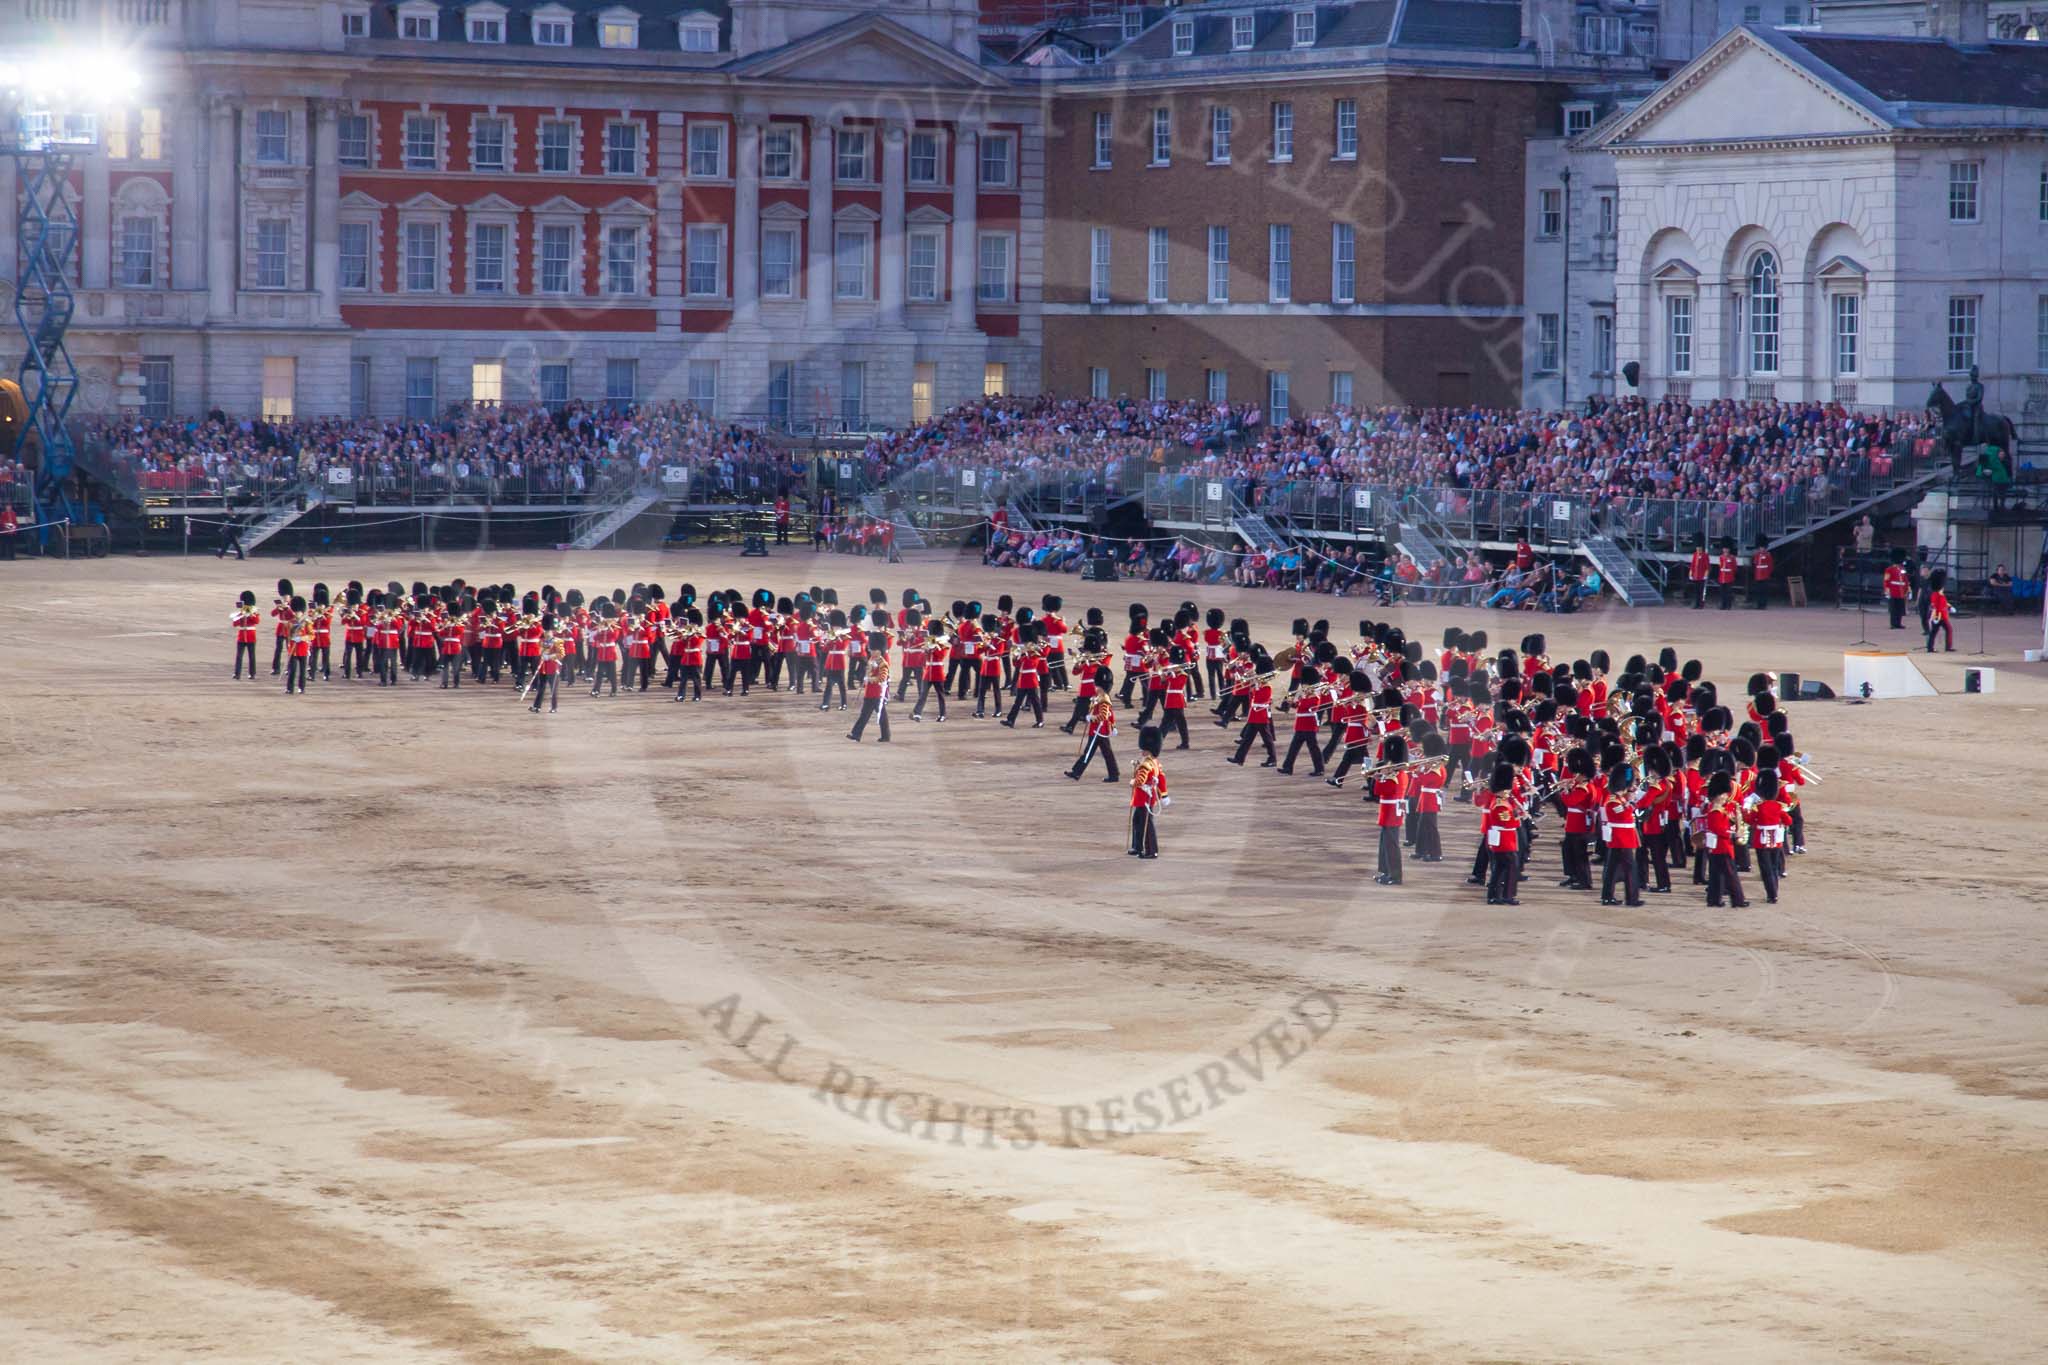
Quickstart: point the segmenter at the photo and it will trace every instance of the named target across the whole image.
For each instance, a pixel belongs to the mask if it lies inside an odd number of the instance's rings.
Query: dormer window
[[[497,4],[471,5],[465,12],[467,40],[472,43],[491,44],[503,44],[505,40],[505,10]]]
[[[1568,137],[1576,137],[1590,130],[1595,122],[1595,109],[1592,104],[1582,103],[1574,103],[1564,106],[1564,134]]]
[[[1174,56],[1185,56],[1192,55],[1194,48],[1194,23],[1192,19],[1176,18],[1172,25],[1172,52]]]
[[[1144,24],[1144,13],[1142,8],[1127,8],[1121,14],[1121,32],[1123,40],[1130,41],[1139,36]]]
[[[532,41],[535,46],[548,47],[568,47],[572,40],[572,16],[569,11],[559,6],[550,5],[535,9],[532,19]]]
[[[400,6],[398,13],[398,32],[402,39],[425,41],[438,40],[439,7],[431,4],[407,4]]]
[[[341,14],[341,30],[343,38],[366,38],[369,33],[369,13],[366,8],[345,8]]]
[[[1293,45],[1298,48],[1311,47],[1316,43],[1317,25],[1315,10],[1296,11],[1292,17],[1293,37]]]
[[[1235,15],[1231,21],[1231,46],[1233,51],[1248,51],[1254,44],[1256,25],[1256,15]]]
[[[638,47],[639,29],[639,17],[630,10],[612,9],[603,12],[599,17],[598,28],[601,48],[633,50]]]
[[[716,53],[719,49],[719,28],[716,19],[707,17],[693,17],[678,21],[678,40],[680,50],[687,53]]]

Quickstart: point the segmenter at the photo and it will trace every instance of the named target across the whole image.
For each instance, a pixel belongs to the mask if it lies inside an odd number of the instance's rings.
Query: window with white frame
[[[141,362],[142,398],[141,416],[147,420],[165,420],[172,416],[174,359],[168,356],[144,356]]]
[[[840,413],[842,421],[849,424],[863,423],[866,417],[865,404],[865,363],[858,361],[843,361],[841,367],[840,394]]]
[[[1611,375],[1614,367],[1615,320],[1612,314],[1604,312],[1595,312],[1592,317],[1594,338],[1592,373],[1601,376]]]
[[[1330,404],[1334,407],[1350,407],[1354,401],[1354,374],[1350,371],[1332,371],[1329,376],[1330,384]]]
[[[280,218],[263,218],[256,223],[256,248],[255,289],[285,289],[288,285],[288,270],[290,234],[288,221]]]
[[[502,172],[507,169],[507,119],[497,116],[479,116],[472,123],[471,165],[475,172]]]
[[[539,163],[541,172],[545,174],[565,175],[574,173],[575,125],[565,120],[543,120],[539,128]]]
[[[1858,374],[1860,334],[1860,296],[1853,293],[1837,293],[1830,298],[1830,315],[1834,373],[1841,378]]]
[[[699,19],[678,21],[679,48],[685,53],[714,53],[720,50],[718,22],[714,20],[708,21]]]
[[[1315,10],[1309,9],[1295,11],[1292,17],[1292,39],[1294,47],[1301,48],[1314,46],[1317,36],[1317,23]]]
[[[1269,225],[1269,301],[1278,303],[1291,301],[1291,226],[1283,224]]]
[[[1110,374],[1107,367],[1090,367],[1090,397],[1095,400],[1107,400],[1110,396]]]
[[[155,286],[158,225],[156,217],[129,214],[120,220],[118,232],[119,247],[116,278],[120,288],[147,289]]]
[[[872,180],[871,169],[870,140],[868,129],[838,129],[835,138],[835,179],[841,183],[867,183]]]
[[[1537,218],[1537,236],[1542,239],[1558,238],[1561,234],[1563,223],[1563,203],[1561,190],[1554,188],[1540,189]]]
[[[727,129],[723,123],[693,122],[688,125],[688,175],[696,179],[723,179],[726,175]]]
[[[1356,236],[1354,224],[1334,223],[1332,230],[1332,280],[1331,284],[1332,302],[1343,304],[1355,303],[1356,297]]]
[[[1111,281],[1111,244],[1110,229],[1101,227],[1091,229],[1090,240],[1090,303],[1102,304],[1109,302]]]
[[[1748,291],[1745,304],[1748,316],[1749,372],[1753,374],[1775,374],[1779,369],[1780,315],[1779,270],[1775,256],[1768,251],[1759,251],[1752,258],[1747,275]]]
[[[1205,393],[1206,401],[1212,404],[1219,404],[1227,401],[1228,391],[1228,374],[1226,370],[1218,369],[1207,369],[1205,373]]]
[[[987,188],[1008,187],[1014,183],[1014,137],[1007,133],[983,133],[979,146],[980,186]]]
[[[606,230],[605,245],[605,280],[607,293],[620,296],[636,294],[641,291],[641,230],[637,226],[613,225]]]
[[[1112,165],[1113,145],[1113,122],[1111,113],[1098,111],[1093,114],[1092,160],[1091,167],[1098,169],[1107,169]]]
[[[1231,47],[1233,51],[1249,50],[1254,44],[1256,33],[1256,16],[1248,14],[1232,15],[1231,24]]]
[[[1561,329],[1559,315],[1554,313],[1540,313],[1537,319],[1537,353],[1535,369],[1539,373],[1554,373],[1559,369],[1560,361]]]
[[[786,422],[792,414],[796,386],[795,369],[793,363],[786,361],[775,361],[770,363],[767,390],[767,404],[770,421]]]
[[[637,359],[613,357],[606,360],[605,396],[607,403],[615,408],[628,407],[635,403],[638,397],[638,363]]]
[[[1590,130],[1594,122],[1595,106],[1587,103],[1572,103],[1564,106],[1563,113],[1563,131],[1566,137],[1575,137]]]
[[[762,178],[773,181],[792,181],[798,177],[798,129],[788,124],[771,124],[762,133]]]
[[[910,231],[906,238],[906,295],[911,302],[933,303],[939,300],[942,280],[941,267],[943,234],[938,228],[918,228]]]
[[[599,30],[600,46],[609,49],[633,49],[638,47],[639,27],[638,19],[624,13],[608,11],[599,18]]]
[[[342,36],[346,39],[367,37],[369,32],[369,14],[367,9],[350,8],[343,10],[340,16]]]
[[[606,173],[610,175],[636,176],[641,174],[641,126],[636,122],[614,121],[606,125]]]
[[[2048,374],[2048,293],[2037,297],[2037,346],[2036,369]]]
[[[536,369],[536,385],[539,401],[544,408],[550,411],[559,411],[569,404],[571,389],[571,378],[570,367],[567,363],[552,362],[540,364]]]
[[[572,292],[575,263],[577,230],[572,224],[550,223],[539,226],[539,252],[538,289],[546,294],[567,294]]]
[[[1170,164],[1172,145],[1171,110],[1161,106],[1152,111],[1152,132],[1151,165],[1162,166]]]
[[[399,8],[399,35],[402,39],[425,41],[435,41],[438,37],[439,5],[423,4],[405,4]]]
[[[761,293],[764,298],[788,300],[796,297],[799,255],[799,232],[795,227],[771,225],[763,230],[761,277]]]
[[[1283,423],[1289,420],[1291,389],[1291,377],[1288,371],[1270,371],[1268,375],[1268,386],[1266,418],[1268,422]]]
[[[1142,8],[1134,6],[1125,8],[1121,15],[1121,36],[1124,41],[1129,41],[1139,36],[1144,26],[1144,12]]]
[[[277,110],[257,110],[254,121],[254,159],[260,164],[287,164],[290,160],[290,118],[287,112]]]
[[[1947,316],[1947,368],[1950,373],[1962,374],[1978,363],[1978,342],[1981,299],[1976,296],[1953,296],[1948,299]]]
[[[915,129],[910,132],[907,142],[907,182],[916,186],[935,186],[940,183],[941,153],[941,135],[936,129]]]
[[[2037,194],[2037,216],[2040,221],[2048,222],[2048,166],[2044,166],[2040,173]]]
[[[438,117],[430,114],[415,113],[406,115],[404,120],[403,163],[405,170],[439,170],[440,148],[440,123]]]
[[[470,402],[476,406],[493,407],[501,405],[503,401],[503,391],[504,365],[502,360],[476,360],[471,363]]]
[[[1187,56],[1192,54],[1194,50],[1195,29],[1193,19],[1177,18],[1172,23],[1171,34],[1172,56]]]
[[[1619,55],[1622,50],[1622,19],[1617,15],[1587,14],[1580,16],[1579,47],[1581,52],[1594,55]]]
[[[367,114],[344,114],[337,119],[337,159],[340,165],[366,169],[370,164],[370,121]]]
[[[1162,368],[1147,368],[1145,372],[1147,400],[1154,402],[1166,401],[1168,389],[1167,371]]]
[[[1355,99],[1345,98],[1336,101],[1334,112],[1334,157],[1338,159],[1356,159],[1358,148],[1357,119],[1357,108]]]
[[[1230,107],[1218,105],[1211,108],[1209,163],[1214,164],[1226,164],[1230,162],[1234,119],[1233,111]]]
[[[722,224],[690,224],[686,234],[686,293],[693,298],[716,298],[724,295],[725,248],[726,230]]]
[[[1148,230],[1148,302],[1163,303],[1169,299],[1169,277],[1170,243],[1169,230],[1164,227],[1153,227]]]
[[[370,262],[371,224],[359,222],[342,222],[339,226],[339,266],[340,288],[351,291],[367,291],[370,286]]]
[[[289,356],[269,356],[264,358],[262,366],[261,416],[267,421],[291,421],[295,412],[296,358]]]
[[[859,301],[869,298],[869,267],[871,234],[867,228],[842,226],[835,230],[834,249],[834,296],[842,300]]]
[[[686,384],[688,401],[706,414],[714,413],[717,405],[718,391],[718,361],[697,359],[688,362]]]
[[[1291,102],[1282,101],[1271,104],[1272,135],[1271,159],[1277,162],[1285,162],[1293,160],[1294,142],[1294,112]]]
[[[1610,193],[1602,193],[1597,198],[1596,234],[1603,238],[1611,238],[1615,236],[1617,228],[1616,203],[1615,196]]]
[[[978,303],[997,304],[1009,303],[1012,296],[1012,238],[1007,233],[982,233],[978,238],[976,298]]]
[[[407,357],[405,371],[405,413],[409,420],[430,420],[435,416],[437,403],[437,360],[433,357]]]
[[[558,12],[550,10],[536,13],[532,21],[532,41],[535,46],[550,47],[565,47],[571,44],[572,19],[565,10]]]
[[[508,267],[510,227],[502,223],[477,222],[472,225],[470,270],[472,291],[481,294],[500,294],[506,292]]]
[[[371,413],[371,362],[369,357],[350,357],[350,417],[357,419],[367,418]]]
[[[983,397],[1002,397],[1007,395],[1007,365],[1003,362],[987,362],[984,367]]]
[[[466,28],[469,43],[502,44],[505,40],[505,21],[503,11],[494,5],[472,7],[467,15]]]
[[[1667,360],[1669,372],[1673,375],[1688,375],[1692,372],[1693,358],[1693,298],[1688,295],[1673,295],[1665,299]]]
[[[1208,301],[1212,303],[1228,302],[1229,296],[1229,231],[1226,226],[1212,225],[1207,229],[1208,259]]]
[[[405,292],[428,293],[438,292],[441,286],[440,274],[442,258],[440,228],[438,223],[414,221],[403,226],[403,279]]]
[[[1969,160],[1950,163],[1948,181],[1948,218],[1950,222],[1971,223],[1979,222],[1979,193],[1982,165],[1979,161]]]

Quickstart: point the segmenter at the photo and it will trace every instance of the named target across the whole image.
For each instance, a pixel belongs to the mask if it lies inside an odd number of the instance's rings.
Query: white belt
[[[1633,822],[1618,824],[1609,824],[1607,827],[1610,832],[1635,832],[1638,826]]]

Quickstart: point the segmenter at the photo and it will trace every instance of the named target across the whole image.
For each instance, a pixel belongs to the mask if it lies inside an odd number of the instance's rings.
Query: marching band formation
[[[1119,708],[1137,705],[1139,759],[1130,776],[1128,854],[1158,857],[1157,814],[1171,805],[1162,756],[1168,736],[1190,749],[1189,700],[1208,700],[1217,728],[1239,727],[1228,763],[1243,767],[1256,744],[1266,767],[1291,777],[1301,761],[1337,790],[1356,772],[1378,832],[1378,884],[1404,883],[1404,852],[1423,865],[1444,861],[1439,821],[1447,802],[1474,807],[1479,827],[1469,884],[1487,887],[1487,904],[1514,906],[1544,820],[1560,820],[1560,887],[1600,892],[1602,905],[1639,906],[1688,870],[1710,906],[1747,906],[1742,877],[1753,872],[1776,904],[1789,854],[1805,853],[1801,789],[1821,780],[1796,747],[1769,674],[1752,675],[1739,722],[1697,660],[1632,655],[1614,677],[1607,651],[1553,663],[1540,633],[1490,655],[1485,633],[1448,629],[1435,656],[1393,624],[1361,620],[1357,642],[1340,646],[1326,621],[1294,620],[1291,643],[1273,653],[1251,638],[1247,622],[1185,602],[1158,625],[1142,602],[1129,605],[1127,633],[1113,645],[1098,607],[1071,630],[1055,594],[1032,607],[956,600],[943,612],[913,589],[844,607],[834,589],[715,591],[702,601],[686,582],[671,602],[657,583],[594,598],[548,586],[521,594],[511,585],[347,584],[338,600],[322,582],[303,597],[283,578],[271,607],[272,669],[292,695],[331,677],[334,637],[340,633],[342,679],[435,681],[442,690],[510,682],[533,714],[558,711],[562,685],[589,682],[591,697],[649,692],[659,666],[676,703],[764,690],[814,697],[819,711],[858,709],[847,739],[892,742],[888,705],[911,701],[910,720],[943,723],[972,697],[974,717],[1044,729],[1052,692],[1074,695],[1062,733],[1083,735],[1066,777],[1079,782],[1099,756],[1107,784],[1123,781],[1114,748]],[[235,678],[256,678],[263,617],[254,591],[242,591],[232,616]],[[1275,716],[1292,716],[1284,759],[1276,746]]]

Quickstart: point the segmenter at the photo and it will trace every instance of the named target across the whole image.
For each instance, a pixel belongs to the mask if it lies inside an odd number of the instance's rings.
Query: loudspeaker
[[[1795,701],[1800,699],[1801,683],[1801,675],[1795,672],[1787,672],[1781,671],[1778,675],[1778,694],[1782,701]]]
[[[1964,693],[1969,694],[1991,693],[1995,691],[1995,670],[1991,668],[1973,668],[1965,668],[1964,677]]]
[[[1113,582],[1118,581],[1115,558],[1108,556],[1098,556],[1085,562],[1081,575],[1082,581],[1097,582]]]
[[[1823,700],[1834,700],[1837,694],[1825,683],[1813,680],[1808,680],[1803,683],[1799,699],[1804,701]]]
[[[769,553],[764,536],[758,533],[748,533],[743,538],[742,557],[767,557]]]

